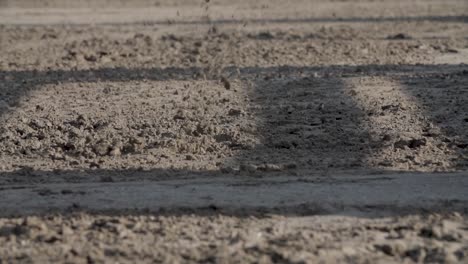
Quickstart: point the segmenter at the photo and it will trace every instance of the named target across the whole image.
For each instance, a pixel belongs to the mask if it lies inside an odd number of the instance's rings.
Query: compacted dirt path
[[[468,261],[468,132],[468,4],[463,0],[367,1],[333,1],[299,0],[289,1],[107,0],[88,1],[54,0],[0,0],[0,217],[0,261],[11,262],[149,262],[332,263],[445,262],[462,263]]]

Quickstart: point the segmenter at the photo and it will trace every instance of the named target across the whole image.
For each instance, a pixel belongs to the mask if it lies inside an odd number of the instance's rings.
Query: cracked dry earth
[[[468,6],[465,1],[364,1],[236,1],[117,1],[11,1],[0,0],[0,188],[6,189],[23,184],[153,181],[205,177],[271,177],[275,176],[324,177],[331,175],[412,172],[464,172],[468,166],[468,56]],[[295,262],[349,262],[366,263],[409,262],[468,262],[467,211],[451,212],[448,206],[443,214],[416,211],[410,215],[396,214],[388,217],[352,216],[313,216],[300,212],[225,212],[216,208],[201,212],[177,210],[155,214],[122,213],[112,214],[80,212],[33,216],[14,216],[0,219],[0,262],[126,262],[137,259],[148,262]]]

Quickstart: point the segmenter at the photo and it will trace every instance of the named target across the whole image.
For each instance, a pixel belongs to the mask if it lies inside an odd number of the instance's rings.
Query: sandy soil
[[[244,216],[214,215],[209,212],[205,214],[183,215],[128,215],[120,216],[77,214],[64,216],[50,216],[45,218],[31,217],[16,219],[1,220],[0,238],[1,244],[0,253],[8,262],[62,262],[75,263],[126,262],[132,262],[136,259],[142,262],[181,263],[321,263],[393,263],[399,261],[405,263],[417,262],[438,263],[463,263],[468,253],[467,224],[466,218],[457,214],[444,216],[439,215],[373,219],[362,219],[351,217],[319,216],[297,217],[248,215]]]
[[[238,179],[289,177],[311,180],[350,175],[394,175],[400,173],[465,173],[468,167],[468,8],[465,1],[452,0],[378,1],[209,1],[116,1],[0,0],[0,198],[16,188],[32,188],[57,184],[90,184],[152,181],[233,178]],[[86,261],[91,262],[106,258],[123,262],[136,258],[166,262],[177,259],[181,262],[317,262],[372,262],[384,261],[464,262],[467,258],[467,207],[446,203],[421,214],[420,208],[407,212],[392,211],[390,218],[374,217],[371,208],[363,208],[358,218],[335,211],[332,216],[311,216],[297,207],[283,211],[268,207],[261,210],[229,211],[168,208],[169,212],[155,214],[84,212],[68,214],[62,210],[35,217],[24,211],[18,215],[0,219],[0,257],[9,262]]]

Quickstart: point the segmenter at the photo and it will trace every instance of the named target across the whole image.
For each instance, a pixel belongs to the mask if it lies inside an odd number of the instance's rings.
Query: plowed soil
[[[224,178],[263,179],[276,178],[326,179],[338,175],[393,175],[401,173],[464,173],[468,168],[468,61],[468,4],[464,0],[357,1],[234,1],[144,1],[0,0],[0,186],[2,190],[52,184],[90,184]],[[90,212],[77,207],[68,212],[38,209],[37,216],[25,213],[0,219],[0,262],[135,262],[198,262],[281,263],[354,262],[358,263],[397,262],[468,262],[467,207],[448,201],[445,205],[423,212],[417,208],[400,212],[393,210],[384,217],[376,217],[372,208],[359,208],[359,216],[348,216],[334,210],[332,215],[320,216],[299,206],[283,211],[275,204],[262,209],[235,210],[228,208],[170,208],[161,212],[120,211],[108,213],[106,202],[99,202],[106,211]]]

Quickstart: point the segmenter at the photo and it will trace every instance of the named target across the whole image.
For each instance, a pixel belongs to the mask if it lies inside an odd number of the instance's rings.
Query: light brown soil
[[[276,176],[323,177],[334,175],[409,172],[464,172],[468,167],[468,65],[468,6],[465,1],[304,1],[174,1],[0,1],[0,171],[1,189],[11,189],[14,184],[112,182],[175,179],[255,176],[265,178]],[[124,261],[137,258],[169,262],[175,258],[183,262],[286,262],[319,259],[329,262],[374,262],[378,260],[440,262],[441,258],[463,263],[467,255],[466,215],[401,216],[389,226],[386,219],[360,219],[337,216],[330,223],[327,217],[297,218],[277,213],[257,219],[237,214],[227,216],[213,212],[191,216],[178,212],[175,216],[126,216],[80,215],[32,218],[25,223],[15,218],[0,220],[0,256],[12,261],[88,261],[106,256]],[[420,228],[444,225],[442,219],[450,219],[456,238],[447,240],[444,232],[428,235]],[[277,231],[277,227],[288,221],[305,223]]]
[[[440,263],[462,263],[468,254],[467,225],[466,218],[456,214],[447,216],[433,215],[425,217],[415,216],[376,219],[372,220],[349,217],[339,217],[327,216],[313,217],[255,216],[237,217],[207,213],[199,215],[152,216],[142,215],[112,216],[77,214],[65,217],[61,216],[52,216],[44,218],[30,217],[22,219],[1,220],[0,239],[0,254],[8,262],[67,262],[71,263],[132,262],[190,263],[194,262],[205,263],[332,263],[392,263],[398,261],[405,263],[417,262]]]

